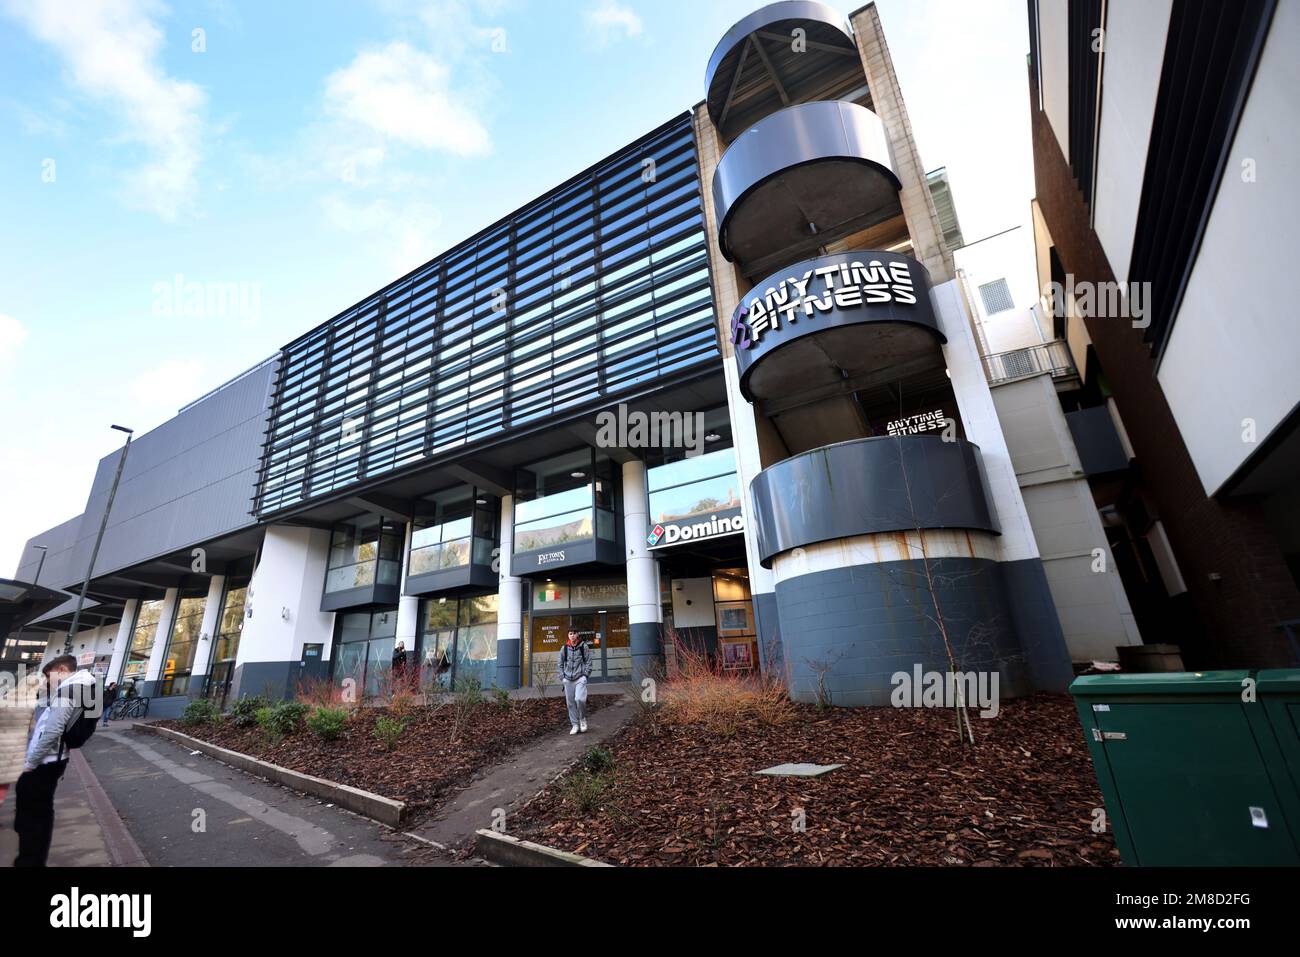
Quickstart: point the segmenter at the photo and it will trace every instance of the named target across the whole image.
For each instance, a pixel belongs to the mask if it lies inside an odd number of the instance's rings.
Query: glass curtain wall
[[[333,681],[340,688],[355,695],[358,701],[385,697],[393,692],[392,658],[395,647],[397,620],[396,608],[373,611],[342,614],[338,616],[336,647],[333,654]]]
[[[159,694],[163,696],[184,695],[188,693],[190,680],[206,607],[206,589],[204,593],[182,597],[179,602],[172,626],[169,643],[164,658],[164,665]]]
[[[412,577],[470,565],[471,561],[480,565],[491,565],[492,552],[496,545],[496,520],[490,504],[492,500],[468,486],[432,495],[432,506],[426,514],[417,517],[414,523],[408,574]]]
[[[332,532],[325,589],[328,594],[377,585],[397,585],[401,576],[401,555],[404,544],[404,532],[401,524],[373,516],[366,516],[337,525]]]
[[[123,660],[123,668],[120,683],[123,693],[137,690],[137,685],[144,680],[151,655],[155,643],[165,600],[159,599],[140,602],[128,650]]]
[[[741,507],[741,494],[726,408],[704,412],[702,435],[698,437],[697,449],[704,449],[703,454],[692,455],[688,449],[677,448],[660,451],[651,457],[647,478],[651,524],[681,521]]]
[[[420,643],[424,685],[446,690],[454,689],[467,680],[477,680],[483,688],[494,687],[496,677],[497,647],[498,594],[490,594],[476,597],[457,599],[431,599],[423,602]]]
[[[518,472],[516,481],[514,550],[517,554],[594,540],[616,541],[616,506],[617,466],[610,458],[597,450],[583,449],[540,462]]]
[[[232,679],[245,620],[248,587],[251,580],[251,571],[228,575],[216,634],[214,638],[206,695],[213,700],[224,702]]]

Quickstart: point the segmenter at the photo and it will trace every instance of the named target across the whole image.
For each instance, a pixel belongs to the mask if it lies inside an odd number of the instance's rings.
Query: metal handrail
[[[1077,371],[1067,343],[1061,340],[990,355],[983,358],[986,374],[990,385],[1049,372],[1054,379],[1077,375]]]

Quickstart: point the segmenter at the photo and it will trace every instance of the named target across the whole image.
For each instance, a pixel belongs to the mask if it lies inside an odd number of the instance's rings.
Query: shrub
[[[582,759],[582,767],[589,772],[595,774],[604,774],[612,771],[614,766],[614,759],[612,754],[608,749],[597,746],[592,746],[587,749]]]
[[[403,718],[381,717],[376,721],[373,734],[380,742],[384,749],[391,752],[396,748],[398,742],[406,727],[406,722]]]
[[[214,703],[206,699],[197,699],[189,703],[184,710],[181,720],[187,726],[194,727],[204,724],[214,724],[219,722],[221,716],[219,710]]]
[[[502,708],[506,708],[510,707],[511,701],[510,693],[507,689],[495,688],[492,693],[496,704]]]
[[[592,773],[586,770],[577,770],[564,781],[561,790],[561,795],[565,801],[572,804],[579,812],[588,813],[594,811],[599,807],[610,789],[612,778],[608,775]]]
[[[398,690],[392,695],[388,709],[399,718],[404,718],[415,708],[417,701],[416,695],[408,690]]]
[[[310,678],[304,681],[299,682],[297,691],[296,700],[312,708],[345,708],[354,703],[347,700],[344,690],[331,680],[320,678]]]
[[[753,723],[774,726],[786,724],[795,718],[796,711],[779,679],[759,674],[725,672],[704,653],[679,644],[676,649],[677,667],[675,676],[660,687],[661,720],[676,725],[701,724],[712,733],[731,736],[743,725]]]
[[[346,708],[321,706],[316,708],[305,720],[308,730],[323,741],[334,741],[341,737],[349,716],[349,712]]]
[[[261,709],[269,707],[270,703],[268,699],[260,695],[255,695],[242,698],[235,702],[230,711],[231,722],[237,727],[251,727],[258,723],[257,714]]]
[[[483,702],[484,698],[481,679],[476,676],[465,676],[457,679],[455,689],[456,694],[462,701],[466,707],[472,708]]]
[[[292,734],[299,730],[307,713],[307,706],[292,700],[261,708],[256,713],[256,722],[268,736],[275,740]]]

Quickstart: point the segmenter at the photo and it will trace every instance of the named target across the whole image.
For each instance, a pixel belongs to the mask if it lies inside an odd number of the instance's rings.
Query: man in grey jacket
[[[53,836],[55,791],[67,767],[68,756],[63,739],[65,732],[86,711],[96,707],[97,689],[95,676],[89,672],[77,670],[76,658],[65,654],[48,663],[41,671],[48,683],[48,703],[38,718],[25,756],[23,772],[16,784],[15,828],[19,838],[19,852],[14,862],[14,867],[42,867],[46,864]]]
[[[566,645],[561,648],[559,664],[571,726],[571,735],[587,731],[586,709],[587,703],[587,684],[592,665],[589,647],[576,630],[569,630]]]

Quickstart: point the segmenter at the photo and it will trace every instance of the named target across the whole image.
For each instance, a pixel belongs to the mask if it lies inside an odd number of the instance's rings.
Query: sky
[[[13,573],[27,538],[82,513],[98,460],[120,445],[114,422],[145,434],[189,402],[258,363],[303,333],[702,100],[707,59],[730,25],[762,4],[758,0],[194,0],[0,0],[0,408],[9,427],[0,454],[0,578]],[[1024,0],[878,0],[877,5],[925,168],[947,167],[967,241],[1027,223],[1033,190],[1026,63],[1028,43]],[[828,1],[847,14],[862,2]]]

